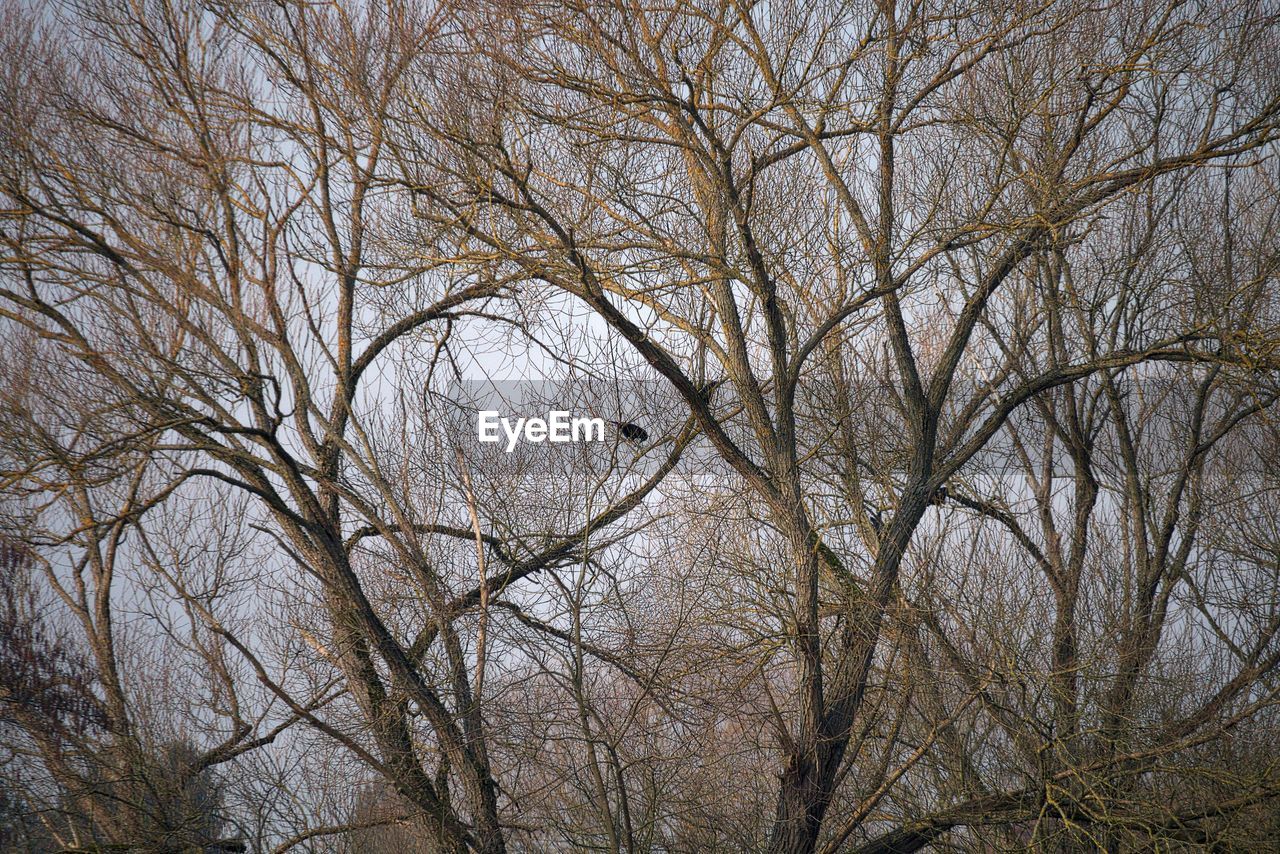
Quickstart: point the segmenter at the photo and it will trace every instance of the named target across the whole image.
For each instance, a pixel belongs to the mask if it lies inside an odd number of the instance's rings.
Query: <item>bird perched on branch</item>
[[[705,382],[696,387],[696,391],[699,398],[705,403],[709,403],[712,396],[719,387],[725,384],[726,380],[725,378],[718,379]]]
[[[647,431],[639,425],[632,422],[610,420],[608,423],[612,424],[616,428],[619,435],[630,444],[635,445],[642,445],[648,441],[649,436]]]
[[[882,509],[864,500],[863,505],[866,512],[868,521],[877,537],[881,534],[884,522]]]

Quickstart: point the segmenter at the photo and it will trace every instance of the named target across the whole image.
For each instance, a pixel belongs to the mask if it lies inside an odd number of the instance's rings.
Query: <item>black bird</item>
[[[883,527],[883,515],[881,509],[864,500],[863,505],[867,514],[868,520],[877,536],[879,536]]]
[[[649,435],[647,431],[642,427],[632,422],[616,421],[608,422],[616,427],[620,436],[630,444],[637,445],[642,445],[648,441]]]
[[[712,396],[718,388],[727,381],[723,378],[705,382],[696,387],[696,391],[699,398],[705,403],[709,403]]]
[[[940,506],[943,505],[948,497],[948,487],[944,484],[938,487],[931,499],[931,503],[936,506]]]

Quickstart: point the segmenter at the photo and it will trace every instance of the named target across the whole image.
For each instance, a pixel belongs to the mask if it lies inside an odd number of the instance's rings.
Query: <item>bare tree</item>
[[[197,628],[197,643],[221,672],[251,675],[285,716],[278,728],[302,721],[396,788],[442,850],[503,850],[505,845],[484,709],[485,646],[470,619],[507,587],[549,569],[575,563],[587,530],[599,536],[638,505],[678,459],[688,436],[674,438],[666,462],[640,483],[609,494],[584,515],[579,507],[497,534],[484,530],[466,460],[450,456],[420,402],[454,327],[495,316],[511,289],[498,273],[449,266],[425,249],[410,202],[386,191],[384,161],[389,118],[406,99],[406,69],[429,67],[435,42],[457,26],[442,9],[218,6],[102,2],[81,5],[51,18],[13,14],[6,36],[25,63],[8,78],[4,174],[5,317],[70,358],[111,418],[99,444],[59,462],[73,485],[85,476],[80,454],[110,467],[126,493],[123,504],[98,519],[87,500],[74,503],[69,537],[90,537],[84,558],[99,575],[84,627],[108,672],[116,632],[109,620],[113,568],[97,562],[134,531],[137,556]],[[211,543],[221,564],[210,581],[190,574],[191,525],[228,525],[242,506],[250,527],[274,545],[274,567],[249,580],[263,593],[253,614],[225,613],[228,591],[243,590],[244,544]],[[224,753],[271,740],[242,718],[229,685]],[[33,492],[64,489],[15,466],[14,483]],[[336,826],[287,834],[286,847],[343,831]],[[499,514],[510,487],[492,484],[484,512]],[[191,500],[214,519],[183,519]],[[130,699],[106,692],[118,720]]]
[[[206,768],[257,774],[241,792],[289,791],[304,808],[241,805],[247,845],[265,849],[390,846],[454,852],[557,849],[907,852],[945,843],[968,850],[1260,846],[1274,830],[1277,635],[1275,438],[1278,37],[1276,14],[1263,3],[839,2],[302,3],[89,0],[5,12],[0,128],[0,321],[15,342],[5,375],[4,487],[10,535],[75,622],[65,643],[25,616],[6,656],[75,701],[158,787],[173,720],[201,729],[178,758],[177,805]],[[560,454],[480,448],[457,378],[506,370],[514,351],[568,376],[614,383],[610,443]],[[141,649],[114,617],[146,600],[154,644],[176,658],[147,677],[200,686],[166,709],[121,670],[119,649]],[[99,834],[126,845],[145,841],[136,821]],[[12,743],[54,731],[32,718]],[[12,707],[39,716],[41,700],[26,695]]]
[[[527,277],[580,299],[682,394],[702,431],[763,505],[790,562],[790,635],[796,673],[771,850],[812,851],[850,758],[847,751],[881,671],[877,656],[913,539],[933,506],[948,503],[949,484],[1021,408],[1056,388],[1150,362],[1275,365],[1238,357],[1232,344],[1256,330],[1272,341],[1273,317],[1198,298],[1195,270],[1165,263],[1162,282],[1107,292],[1117,267],[1157,253],[1158,240],[1131,248],[1107,223],[1137,217],[1153,197],[1183,198],[1204,166],[1270,156],[1278,110],[1273,21],[1253,2],[1223,8],[1220,29],[1205,29],[1190,6],[1156,3],[1094,8],[1051,4],[976,4],[954,11],[920,3],[743,4],[682,2],[641,8],[624,2],[493,8],[475,48],[489,57],[479,103],[414,116],[451,154],[433,156],[427,141],[404,153],[406,186],[435,204],[426,211],[458,235],[449,248],[519,265]],[[840,494],[814,496],[813,458],[842,427],[847,400],[813,412],[805,391],[828,353],[846,374],[868,362],[879,370],[889,448],[848,443]],[[730,381],[743,429],[735,434],[699,391],[702,359]],[[1086,256],[1099,262],[1059,303],[1040,301],[1036,289],[1067,259]],[[883,836],[870,850],[914,850],[960,822],[953,818]],[[1142,671],[1153,640],[1148,601],[1139,615],[1121,668]],[[1274,258],[1219,289],[1246,292],[1274,279]],[[1126,334],[1096,337],[1071,322],[1081,309]],[[979,813],[1035,799],[1025,789],[978,802]],[[862,536],[852,553],[821,517],[840,519]],[[1027,365],[1022,349],[1055,344],[1058,359]],[[1117,685],[1109,702],[1121,717],[1131,689]],[[1003,350],[990,327],[1021,336]],[[1151,588],[1166,570],[1148,570],[1139,582]],[[840,603],[824,620],[824,588]],[[1066,621],[1073,592],[1057,605]]]

